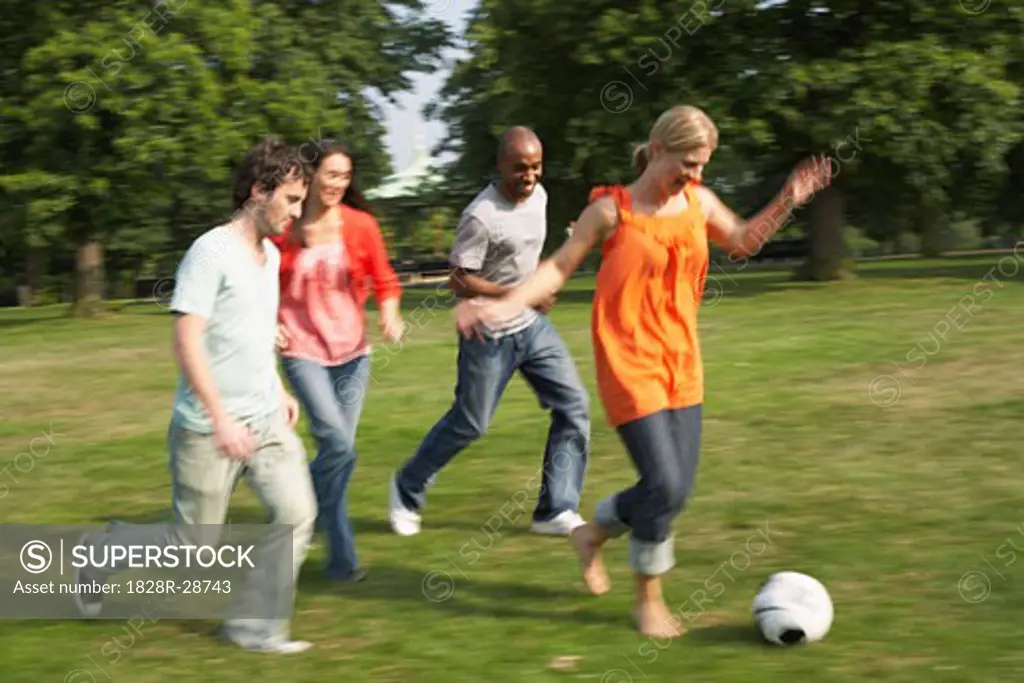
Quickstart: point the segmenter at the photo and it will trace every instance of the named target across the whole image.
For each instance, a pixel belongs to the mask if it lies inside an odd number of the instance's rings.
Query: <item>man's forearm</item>
[[[227,417],[220,395],[212,378],[203,342],[203,320],[191,316],[180,316],[176,322],[174,350],[177,362],[195,394],[214,422],[220,421]]]
[[[477,275],[470,274],[463,270],[457,268],[450,277],[449,286],[457,295],[465,297],[473,297],[478,296],[496,298],[503,296],[511,291],[511,287],[495,284]]]

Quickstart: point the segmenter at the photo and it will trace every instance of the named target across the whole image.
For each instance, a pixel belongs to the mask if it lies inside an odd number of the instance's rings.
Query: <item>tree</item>
[[[904,230],[918,230],[926,244],[935,244],[953,208],[973,214],[986,213],[1004,186],[1010,152],[1022,140],[1020,72],[1024,9],[1011,3],[993,4],[980,14],[920,0],[793,0],[772,4],[751,0],[708,0],[704,3],[600,0],[582,5],[551,0],[481,1],[465,35],[467,58],[457,64],[435,107],[427,112],[447,122],[454,139],[441,150],[458,154],[451,172],[469,181],[489,167],[496,133],[510,124],[534,126],[543,140],[555,221],[565,221],[578,213],[592,184],[629,181],[634,175],[628,163],[631,144],[645,139],[656,116],[672,105],[687,102],[700,105],[718,122],[727,163],[713,161],[708,170],[749,212],[751,199],[775,193],[797,161],[814,153],[831,158],[837,182],[806,211],[812,255],[798,275],[820,281],[849,275],[842,230],[848,218],[865,227],[874,239],[893,240]]]
[[[420,0],[395,3],[361,0],[199,3],[186,0],[159,0],[147,12],[127,0],[98,3],[16,1],[17,28],[11,11],[2,21],[4,51],[14,59],[4,65],[0,112],[4,125],[0,191],[4,205],[24,206],[24,242],[29,248],[72,246],[77,253],[75,311],[86,315],[97,311],[104,292],[104,251],[115,250],[138,267],[149,255],[171,246],[180,247],[195,235],[191,226],[210,226],[229,214],[229,180],[232,167],[255,140],[270,135],[313,146],[321,136],[341,136],[357,151],[362,175],[369,183],[389,172],[379,111],[367,95],[372,88],[389,98],[409,86],[408,73],[433,69],[450,38],[442,21],[424,18]],[[222,188],[211,197],[209,187]]]

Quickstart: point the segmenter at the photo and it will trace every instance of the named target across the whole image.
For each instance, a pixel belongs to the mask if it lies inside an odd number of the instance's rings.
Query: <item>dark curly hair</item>
[[[301,159],[297,148],[276,139],[266,139],[253,146],[235,169],[233,194],[234,210],[242,210],[251,199],[252,189],[254,184],[264,192],[272,193],[284,182],[298,176],[308,184],[312,178],[313,169]]]

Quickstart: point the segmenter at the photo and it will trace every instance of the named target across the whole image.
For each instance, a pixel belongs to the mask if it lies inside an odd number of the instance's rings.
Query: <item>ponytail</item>
[[[642,174],[646,168],[649,160],[648,156],[649,152],[648,142],[635,146],[633,154],[633,162],[638,174]]]

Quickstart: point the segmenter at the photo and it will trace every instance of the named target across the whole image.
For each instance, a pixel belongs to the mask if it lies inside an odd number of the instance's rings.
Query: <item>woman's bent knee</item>
[[[345,463],[356,458],[354,441],[344,428],[337,426],[326,426],[314,432],[320,446],[318,450],[334,460]]]
[[[653,512],[658,516],[675,516],[685,505],[689,492],[689,488],[686,482],[679,476],[666,475],[658,481],[650,483],[650,499]]]

